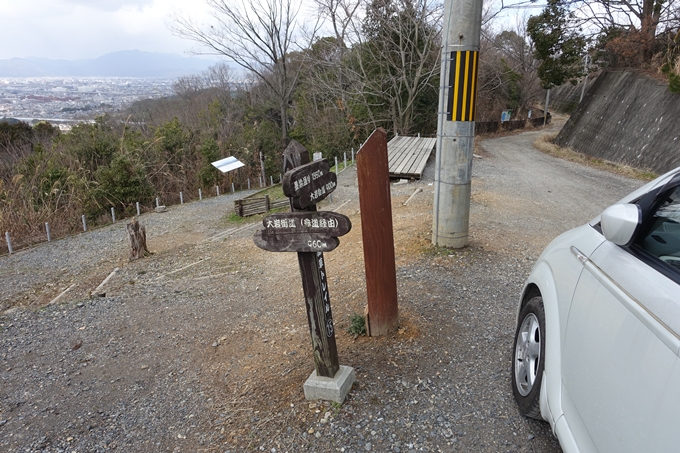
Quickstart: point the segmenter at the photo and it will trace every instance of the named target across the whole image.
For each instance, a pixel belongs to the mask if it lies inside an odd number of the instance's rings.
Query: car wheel
[[[512,369],[512,382],[514,395],[522,415],[533,418],[542,419],[540,412],[540,390],[544,367],[545,353],[545,315],[542,297],[538,296],[532,298],[521,310],[515,336]]]

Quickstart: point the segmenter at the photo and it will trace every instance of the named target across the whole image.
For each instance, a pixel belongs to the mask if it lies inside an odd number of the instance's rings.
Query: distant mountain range
[[[0,60],[0,77],[48,77],[52,76],[77,77],[149,77],[172,78],[199,73],[220,62],[213,60],[207,60],[194,57],[185,57],[175,54],[158,53],[134,50],[109,53],[95,59],[73,60],[57,60],[33,57]]]

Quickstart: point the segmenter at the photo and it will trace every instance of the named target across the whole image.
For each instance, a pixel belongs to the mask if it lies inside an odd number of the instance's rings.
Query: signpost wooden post
[[[305,394],[308,399],[330,399],[341,403],[354,380],[354,369],[339,366],[323,251],[335,250],[339,243],[338,238],[351,230],[351,222],[346,216],[331,212],[316,212],[316,203],[330,194],[337,185],[337,175],[330,172],[330,165],[326,159],[309,163],[309,152],[297,141],[293,141],[284,152],[284,173],[282,184],[284,194],[290,197],[291,212],[272,214],[263,219],[263,229],[255,232],[254,241],[257,246],[265,250],[279,252],[297,252],[306,305],[315,365],[315,371],[305,384]],[[316,385],[314,380],[318,377],[337,380],[337,388],[326,382]]]

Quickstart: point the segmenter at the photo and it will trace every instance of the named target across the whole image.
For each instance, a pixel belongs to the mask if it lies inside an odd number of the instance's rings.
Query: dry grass
[[[613,173],[627,177],[637,179],[644,181],[651,181],[659,175],[649,170],[637,169],[627,165],[615,163],[576,152],[569,148],[562,148],[554,143],[557,133],[545,134],[539,137],[534,143],[534,147],[540,151],[555,157]]]

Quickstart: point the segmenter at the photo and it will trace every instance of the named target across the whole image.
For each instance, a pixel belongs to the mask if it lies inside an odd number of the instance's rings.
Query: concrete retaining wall
[[[613,162],[626,164],[637,168],[651,170],[660,174],[680,166],[680,95],[671,93],[665,83],[650,78],[642,74],[630,71],[603,72],[587,91],[583,101],[569,119],[556,139],[557,144],[563,147],[569,147],[579,152]]]

